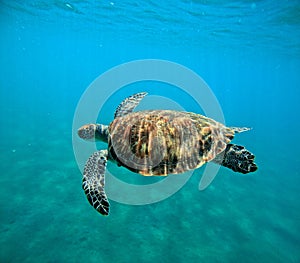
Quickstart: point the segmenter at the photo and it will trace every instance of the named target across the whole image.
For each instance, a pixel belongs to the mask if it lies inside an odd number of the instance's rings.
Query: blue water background
[[[299,111],[300,93],[300,1],[134,1],[0,1],[0,70],[0,128],[1,142],[0,161],[0,262],[300,262],[300,212]],[[252,176],[239,176],[223,167],[213,182],[204,192],[197,189],[204,168],[200,168],[180,191],[162,202],[144,206],[130,206],[111,201],[111,215],[106,218],[100,216],[88,203],[81,188],[81,174],[74,157],[72,145],[72,122],[77,103],[85,90],[96,77],[113,67],[132,60],[149,58],[167,60],[182,64],[200,75],[208,84],[219,101],[228,126],[253,126],[253,131],[238,136],[234,142],[244,145],[255,154],[259,170]],[[141,85],[120,90],[105,107],[98,119],[107,125],[112,118],[117,102],[136,91],[140,91]],[[178,104],[183,96],[171,87],[164,87],[164,93],[157,83],[147,83],[144,90],[157,95],[170,95]],[[110,169],[124,177],[128,176],[139,177],[124,169],[109,165]],[[186,110],[201,112],[194,104],[182,102]]]

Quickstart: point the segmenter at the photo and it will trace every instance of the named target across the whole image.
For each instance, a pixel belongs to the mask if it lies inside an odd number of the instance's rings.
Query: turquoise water
[[[1,1],[0,6],[0,69],[1,140],[0,213],[0,262],[300,262],[300,204],[299,200],[300,170],[299,154],[300,20],[300,1],[112,1]],[[238,136],[234,142],[244,145],[255,154],[259,170],[252,175],[240,176],[223,167],[205,191],[199,191],[198,186],[205,167],[199,168],[179,191],[163,201],[143,206],[128,205],[110,200],[111,210],[109,217],[102,217],[88,203],[81,188],[81,174],[74,156],[72,142],[72,124],[76,107],[82,95],[91,82],[101,74],[113,67],[137,59],[160,59],[182,64],[195,72],[205,80],[220,103],[227,124],[231,126],[251,126],[253,130]],[[147,90],[150,94],[168,96],[187,110],[201,112],[200,108],[176,88],[148,82],[121,88],[104,106],[98,121],[108,124],[118,103],[125,97],[137,91]],[[109,163],[108,170],[125,181],[135,184],[153,183],[156,179],[144,178]]]

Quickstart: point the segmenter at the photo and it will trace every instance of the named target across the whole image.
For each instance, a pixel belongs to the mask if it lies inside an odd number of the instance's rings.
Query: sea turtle
[[[230,143],[235,134],[249,130],[249,128],[228,127],[210,118],[195,113],[169,110],[150,110],[133,112],[134,109],[148,93],[142,92],[133,95],[122,101],[115,111],[114,119],[109,126],[100,124],[87,124],[78,129],[79,137],[86,140],[100,140],[108,143],[108,150],[101,150],[92,154],[87,161],[84,168],[82,186],[89,202],[95,209],[103,215],[109,215],[109,203],[104,189],[107,160],[115,161],[118,165],[145,176],[165,176],[169,174],[176,174],[200,167],[207,162],[212,161],[229,168],[234,171],[245,174],[256,171],[257,167],[253,160],[255,156],[243,147]]]

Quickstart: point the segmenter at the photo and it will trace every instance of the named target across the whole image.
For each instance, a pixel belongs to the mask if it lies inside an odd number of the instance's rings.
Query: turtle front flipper
[[[120,117],[132,112],[140,102],[147,94],[146,92],[142,92],[130,96],[121,102],[117,108],[114,115],[114,118]]]
[[[83,175],[82,187],[86,195],[89,202],[97,211],[103,215],[109,215],[109,203],[104,189],[105,181],[105,175],[107,160],[107,150],[102,150],[96,152],[91,155],[85,165]]]
[[[237,172],[245,174],[252,172],[254,172],[257,170],[257,166],[254,162],[254,160],[255,156],[244,147],[239,145],[232,144],[228,144],[226,148],[223,152],[216,156],[216,158],[212,161],[216,163],[217,163],[234,171]]]

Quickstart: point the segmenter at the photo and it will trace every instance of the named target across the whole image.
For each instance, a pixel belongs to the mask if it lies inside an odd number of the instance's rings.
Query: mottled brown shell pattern
[[[188,112],[182,112],[167,110],[153,110],[147,111],[134,112],[121,117],[117,117],[109,126],[109,154],[112,159],[116,160],[118,164],[143,175],[163,175],[180,173],[197,168],[212,160],[225,149],[227,144],[234,138],[234,131],[220,123],[201,115]]]

